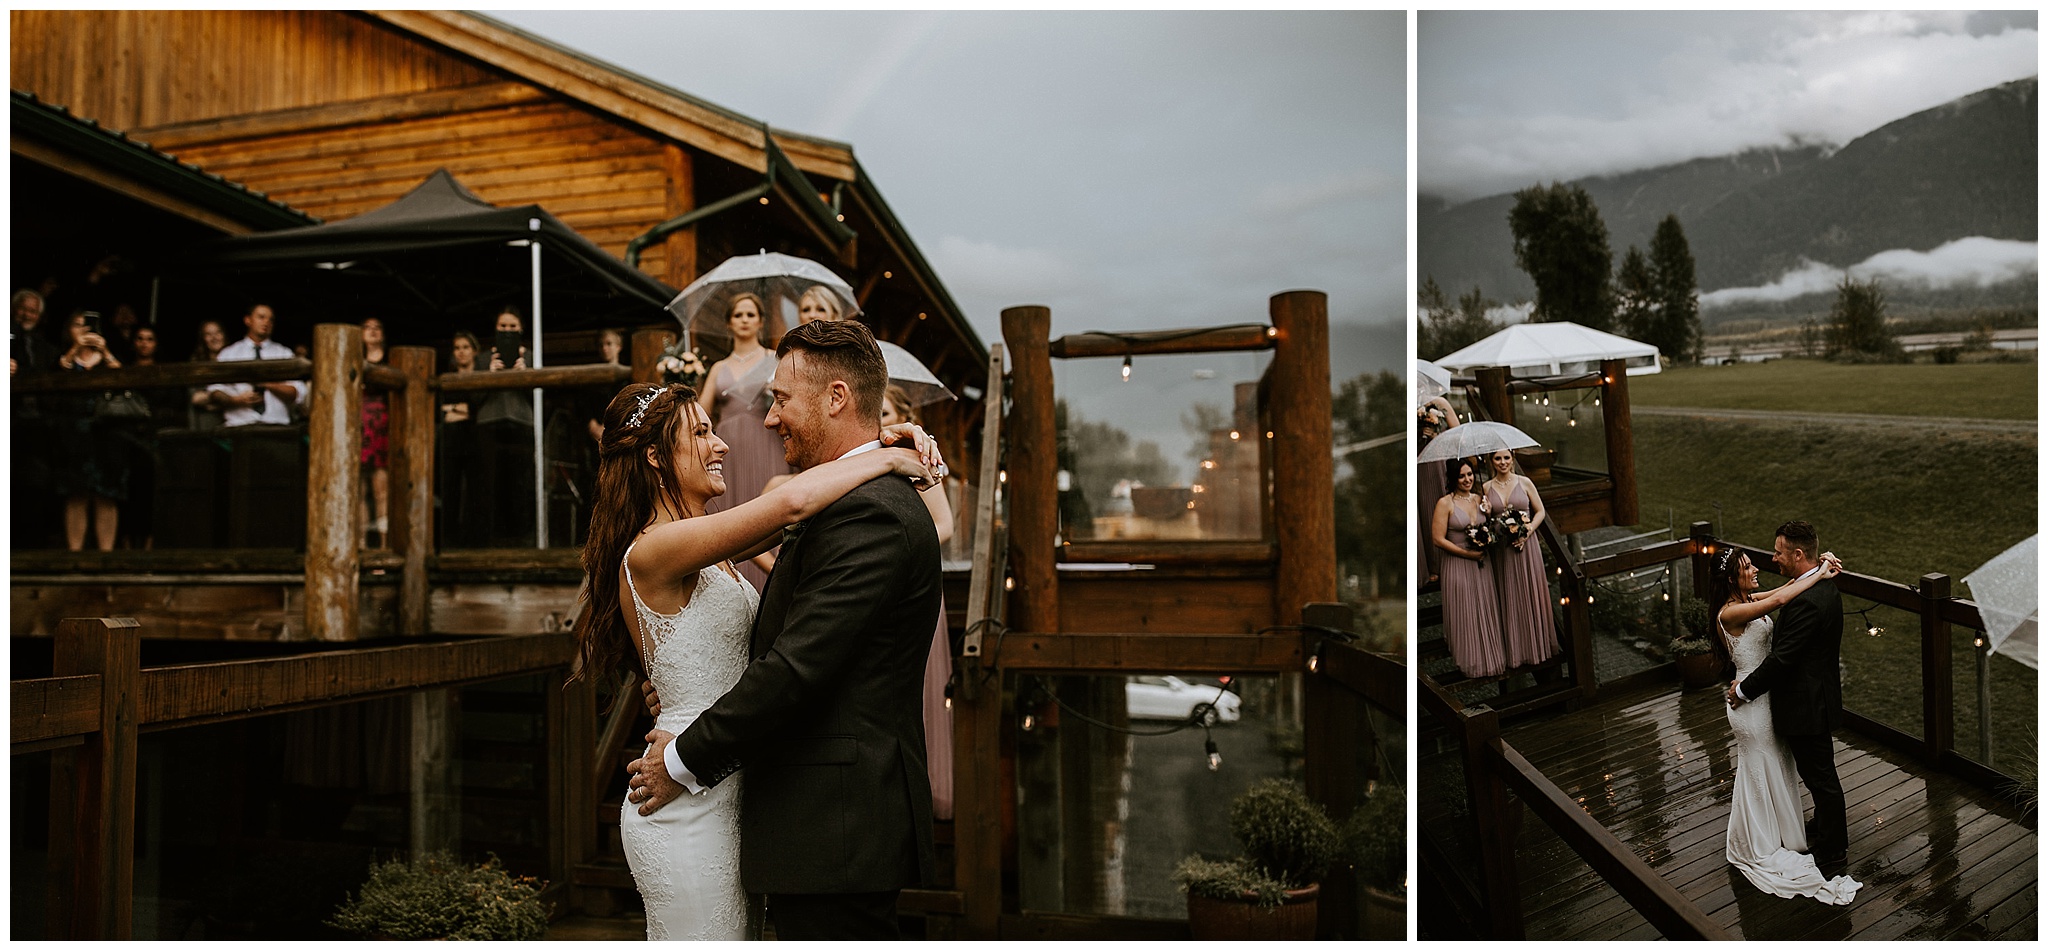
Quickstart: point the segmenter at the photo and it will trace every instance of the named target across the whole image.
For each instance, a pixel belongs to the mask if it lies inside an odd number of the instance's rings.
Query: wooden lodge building
[[[13,284],[52,287],[45,328],[77,307],[124,305],[177,356],[210,318],[236,338],[248,302],[269,301],[300,358],[15,376],[14,409],[112,386],[172,390],[214,383],[308,380],[308,418],[286,436],[161,432],[165,459],[179,438],[207,466],[160,473],[154,547],[70,553],[18,530],[28,507],[17,490],[11,580],[13,937],[308,937],[376,858],[440,848],[540,877],[556,917],[605,920],[634,904],[617,837],[618,791],[642,733],[632,683],[567,686],[580,568],[573,530],[551,548],[462,548],[436,530],[437,404],[442,393],[591,391],[651,377],[678,324],[655,303],[730,256],[768,249],[824,262],[855,287],[869,327],[922,359],[962,400],[925,408],[960,478],[946,576],[956,672],[951,688],[956,815],[939,825],[940,882],[905,894],[900,910],[930,937],[1187,937],[1178,914],[1127,913],[1102,869],[1125,840],[1113,764],[1134,761],[1129,734],[1103,767],[1095,717],[1124,725],[1122,683],[1133,674],[1248,675],[1275,730],[1273,762],[1341,820],[1400,757],[1407,677],[1399,661],[1356,648],[1335,593],[1326,302],[1317,291],[1279,293],[1259,322],[1201,331],[1050,337],[1043,307],[1005,310],[1002,345],[980,340],[847,145],[773,128],[481,16],[440,12],[12,11]],[[1211,434],[1218,468],[1169,500],[1176,524],[1228,524],[1223,536],[1130,531],[1147,512],[1121,518],[1114,536],[1063,531],[1052,360],[1261,349],[1274,355],[1261,379],[1242,383],[1231,430]],[[425,255],[269,270],[219,264],[221,240],[354,221],[416,195],[423,183],[477,207],[537,208],[590,248],[579,259],[554,238],[503,249],[503,262]],[[482,332],[503,303],[524,303],[543,268],[546,366],[486,374],[442,373],[452,331]],[[367,392],[389,401],[391,525],[382,548],[363,545],[360,403]],[[1398,934],[1401,910],[1339,872],[1326,882],[1318,935]],[[392,345],[388,366],[365,365],[358,323],[382,317]],[[595,363],[598,328],[627,335],[630,367]]]

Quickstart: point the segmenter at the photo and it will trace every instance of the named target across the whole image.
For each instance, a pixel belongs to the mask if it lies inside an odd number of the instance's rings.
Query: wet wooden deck
[[[1509,729],[1503,736],[1563,790],[1718,923],[1744,938],[1789,940],[1965,938],[2031,940],[2037,936],[2037,832],[2014,805],[1960,780],[1926,769],[1901,753],[1846,731],[1836,735],[1836,757],[1848,804],[1851,873],[1864,887],[1851,905],[1838,907],[1762,894],[1725,863],[1724,850],[1733,770],[1729,729],[1718,692],[1665,689],[1621,697],[1580,711]],[[1528,939],[1656,939],[1657,932],[1540,821],[1525,815],[1517,842],[1518,871]]]

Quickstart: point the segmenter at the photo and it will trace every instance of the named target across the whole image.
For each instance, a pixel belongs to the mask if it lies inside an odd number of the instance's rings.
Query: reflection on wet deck
[[[1725,863],[1724,851],[1733,769],[1730,733],[1717,691],[1680,692],[1668,688],[1625,696],[1573,713],[1506,730],[1503,737],[1716,922],[1748,939],[2034,939],[2036,934],[2037,835],[2013,805],[1960,780],[1926,769],[1903,754],[1846,731],[1836,733],[1837,762],[1849,809],[1851,874],[1865,886],[1851,905],[1838,907],[1762,894]],[[1517,841],[1517,863],[1528,939],[1656,939],[1657,932],[1541,822],[1525,816]]]

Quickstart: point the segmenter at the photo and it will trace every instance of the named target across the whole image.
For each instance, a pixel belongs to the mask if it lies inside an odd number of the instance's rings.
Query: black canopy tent
[[[530,367],[544,366],[544,314],[558,331],[674,322],[665,307],[678,293],[601,249],[537,205],[500,208],[478,198],[443,168],[394,203],[340,222],[224,239],[201,251],[191,265],[195,276],[234,285],[242,295],[273,290],[302,302],[314,313],[355,320],[374,315],[383,319],[394,341],[446,341],[456,329],[484,330],[495,309],[515,300],[527,300]],[[547,548],[542,391],[533,389],[536,542]]]

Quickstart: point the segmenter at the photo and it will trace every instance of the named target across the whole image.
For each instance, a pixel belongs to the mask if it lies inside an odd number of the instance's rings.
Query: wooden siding
[[[278,134],[262,138],[213,142],[172,140],[178,156],[329,221],[352,217],[397,200],[438,168],[446,168],[478,196],[500,206],[539,204],[609,252],[623,257],[627,242],[672,214],[662,141],[560,101],[545,101]],[[640,264],[645,273],[668,277],[667,244],[656,244],[645,251]]]
[[[477,84],[502,78],[467,60],[453,56],[357,15],[332,11],[14,11],[10,13],[11,40],[10,75],[11,88],[29,91],[110,127],[125,130]]]

